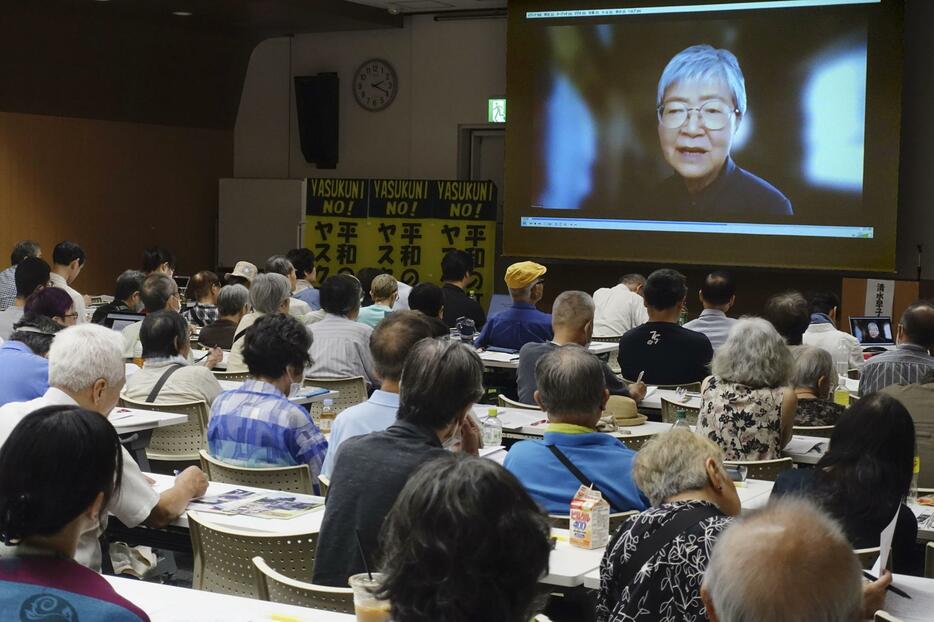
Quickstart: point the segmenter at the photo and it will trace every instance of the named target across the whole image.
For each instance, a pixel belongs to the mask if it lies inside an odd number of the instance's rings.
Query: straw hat
[[[636,426],[644,424],[648,417],[638,413],[635,401],[628,397],[618,396],[613,395],[609,399],[602,416],[610,416],[618,426]]]

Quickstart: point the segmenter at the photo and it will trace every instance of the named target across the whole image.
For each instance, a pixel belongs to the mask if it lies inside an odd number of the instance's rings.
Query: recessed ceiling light
[[[192,12],[186,11],[174,11],[173,10],[172,15],[185,17],[192,16]]]

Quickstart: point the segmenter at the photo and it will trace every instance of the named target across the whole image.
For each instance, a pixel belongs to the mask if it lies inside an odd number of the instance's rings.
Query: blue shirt
[[[736,319],[728,317],[723,311],[716,309],[704,309],[697,318],[684,324],[684,328],[698,332],[707,336],[714,350],[722,346],[726,341],[730,331],[737,321]]]
[[[269,466],[285,466],[308,464],[312,477],[317,479],[327,450],[328,443],[306,410],[289,401],[276,387],[268,383],[251,379],[243,383],[238,389],[224,392],[215,399],[212,405],[207,434],[209,453],[220,460],[246,467]]]
[[[604,499],[610,503],[612,512],[647,509],[649,503],[637,488],[631,476],[632,465],[636,454],[617,439],[605,433],[591,432],[574,434],[545,431],[543,440],[525,440],[514,444],[507,453],[503,466],[516,476],[536,502],[550,514],[567,515],[570,510],[570,502],[582,483],[548,450],[548,445],[554,445],[604,494]]]
[[[313,287],[309,287],[294,294],[293,297],[299,300],[306,302],[313,312],[314,311],[321,309],[320,300],[320,294],[319,290]]]
[[[476,343],[477,347],[483,347],[492,346],[511,349],[519,351],[525,343],[550,341],[553,337],[553,331],[551,323],[551,315],[540,311],[532,304],[525,302],[514,302],[511,307],[488,319],[481,332]]]
[[[0,405],[12,402],[21,402],[28,401],[43,396],[48,388],[48,361],[43,357],[36,355],[26,344],[16,341],[9,341],[0,346]]]
[[[385,430],[396,421],[397,412],[399,407],[399,394],[378,390],[371,395],[368,401],[355,405],[340,412],[340,416],[334,420],[330,434],[328,450],[322,469],[322,474],[329,477],[333,471],[337,456],[339,446],[345,441],[354,437]]]
[[[392,313],[393,309],[384,305],[374,304],[360,309],[357,319],[358,322],[365,324],[375,329],[378,324],[384,319],[386,315]]]

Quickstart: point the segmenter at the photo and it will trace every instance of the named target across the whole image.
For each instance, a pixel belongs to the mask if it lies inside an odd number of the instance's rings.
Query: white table
[[[924,506],[910,501],[908,505],[918,519],[918,541],[925,542],[934,541],[934,507],[930,506]]]
[[[543,411],[527,409],[496,407],[497,413],[503,424],[504,433],[513,437],[543,437],[548,424],[546,415]],[[617,438],[628,438],[644,436],[652,436],[669,430],[673,424],[647,421],[641,425],[620,427],[617,432],[608,433]],[[495,407],[486,405],[475,405],[473,411],[481,420],[487,416],[489,409]]]
[[[301,405],[305,404],[309,404],[317,402],[322,402],[326,399],[334,399],[341,393],[336,390],[329,390],[328,392],[309,396],[305,396],[301,395],[288,398],[292,403]],[[242,381],[230,380],[218,380],[219,384],[224,391],[237,390],[243,383]],[[306,387],[303,389],[310,389],[313,387]]]
[[[190,589],[109,576],[104,577],[119,594],[145,611],[153,622],[211,621],[240,622],[270,621],[289,622],[355,622],[356,615],[324,611]]]
[[[663,397],[672,402],[683,404],[690,408],[699,409],[701,406],[701,399],[698,393],[689,393],[690,398],[686,401],[682,401],[678,399],[676,391],[671,389],[658,389],[656,386],[653,391],[642,400],[639,405],[639,410],[644,410],[661,411],[661,398]]]
[[[122,436],[129,435],[134,435],[121,441],[142,470],[149,470],[149,465],[145,450],[149,447],[153,429],[182,424],[188,421],[188,414],[153,411],[118,407],[111,412],[108,418],[118,434]]]
[[[483,351],[478,351],[478,354],[483,362],[485,367],[517,370],[519,357],[518,353],[511,354]],[[597,342],[592,342],[587,346],[591,352],[598,355],[607,354],[618,351],[619,343]]]
[[[568,530],[558,529],[552,529],[552,535],[558,538],[555,548],[551,552],[549,562],[549,573],[539,582],[562,587],[576,587],[584,584],[584,576],[598,568],[605,551],[605,547],[590,550],[571,546],[568,540]]]

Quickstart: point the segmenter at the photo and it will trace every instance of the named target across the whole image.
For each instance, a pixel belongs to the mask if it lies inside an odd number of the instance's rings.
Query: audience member
[[[126,270],[118,276],[113,301],[100,306],[93,312],[92,322],[110,328],[113,322],[107,320],[107,316],[112,313],[139,313],[142,309],[142,304],[140,293],[145,276],[141,271],[133,270]]]
[[[373,392],[368,401],[343,410],[333,423],[329,440],[329,449],[321,472],[326,476],[331,476],[339,448],[343,442],[350,438],[386,429],[395,422],[399,404],[399,383],[405,358],[418,341],[432,337],[428,318],[414,311],[401,311],[391,314],[374,329],[369,341],[375,371],[381,382],[380,389]]]
[[[334,469],[315,559],[313,583],[346,587],[348,576],[365,571],[357,546],[357,538],[365,551],[378,551],[378,536],[384,520],[413,472],[424,463],[446,454],[445,445],[456,442],[459,433],[461,451],[476,455],[480,445],[480,430],[469,414],[473,405],[483,394],[482,380],[483,366],[477,354],[468,345],[424,338],[413,349],[406,359],[400,384],[400,403],[396,422],[383,432],[376,432],[344,441]]]
[[[235,265],[234,270],[230,273],[225,274],[224,284],[227,285],[239,284],[251,289],[253,280],[258,274],[258,268],[253,264],[246,261],[238,261]]]
[[[438,337],[448,336],[450,332],[446,324],[442,321],[444,294],[440,287],[431,283],[420,283],[414,287],[410,293],[408,302],[411,310],[420,312],[426,316],[432,328],[432,337]]]
[[[369,267],[366,267],[359,270],[356,277],[360,283],[362,294],[361,307],[369,306],[373,304],[373,300],[370,292],[373,280],[378,276],[385,273],[382,269]]]
[[[835,425],[846,409],[843,405],[834,403],[830,398],[836,376],[833,359],[828,351],[815,346],[802,346],[795,360],[792,383],[797,399],[797,404],[794,425],[801,426],[824,426]]]
[[[861,373],[859,389],[860,396],[867,395],[892,385],[916,384],[928,372],[934,369],[934,358],[929,353],[934,346],[934,305],[925,301],[919,301],[909,306],[903,313],[897,330],[896,341],[896,349],[877,354],[867,361]]]
[[[917,522],[913,513],[903,502],[911,487],[915,450],[915,430],[909,412],[895,399],[881,393],[862,398],[850,407],[834,428],[827,451],[813,469],[796,469],[783,472],[776,481],[773,496],[792,494],[805,496],[819,504],[841,523],[853,549],[879,547],[881,532],[898,513],[892,548],[892,567],[895,573],[920,575],[923,568],[921,551],[917,544]]]
[[[217,297],[222,286],[219,278],[215,273],[208,271],[200,271],[190,278],[186,291],[186,297],[189,303],[181,314],[189,324],[204,327],[213,324],[219,317],[217,306]]]
[[[144,363],[142,369],[127,378],[123,396],[138,402],[168,403],[203,401],[209,406],[223,390],[211,370],[222,358],[221,350],[215,349],[208,354],[206,366],[189,364],[188,358],[191,353],[188,324],[180,314],[171,310],[163,310],[150,314],[143,320],[140,332],[140,339]]]
[[[198,340],[201,345],[209,348],[218,347],[228,351],[232,346],[237,327],[244,316],[250,312],[250,291],[241,284],[223,286],[217,297],[217,306],[219,318],[211,324],[201,329]]]
[[[544,355],[536,366],[537,389],[535,399],[546,414],[549,423],[542,440],[525,440],[514,444],[506,455],[504,466],[514,474],[537,502],[549,513],[567,515],[570,510],[570,502],[581,485],[592,485],[611,506],[611,512],[646,509],[647,504],[631,478],[631,469],[635,453],[615,437],[594,430],[609,397],[605,382],[602,362],[585,349],[577,345],[567,345]]]
[[[265,273],[276,273],[285,276],[289,281],[290,290],[289,307],[288,312],[300,320],[306,315],[312,311],[310,307],[307,303],[292,295],[297,286],[297,276],[295,268],[289,260],[283,255],[274,255],[267,260],[265,267]]]
[[[703,579],[701,593],[710,622],[834,622],[855,621],[863,618],[863,591],[860,565],[856,556],[836,523],[807,502],[785,500],[734,522],[720,536]],[[881,593],[877,598],[880,603],[884,598],[884,588],[891,578],[887,576],[885,582],[880,583]]]
[[[27,299],[24,309],[24,313],[33,313],[47,317],[64,327],[76,325],[77,321],[77,314],[74,309],[73,300],[66,292],[58,288],[51,287],[38,290]]]
[[[143,611],[119,595],[104,578],[74,561],[80,534],[97,528],[102,513],[120,489],[123,452],[115,429],[96,413],[70,406],[50,406],[30,414],[17,425],[0,452],[0,536],[7,545],[10,555],[0,560],[0,609],[7,612],[6,619],[37,620],[106,620],[112,622],[149,622]]]
[[[329,445],[307,411],[288,399],[293,386],[301,385],[304,369],[310,362],[308,356],[311,339],[307,330],[297,319],[283,312],[264,315],[257,319],[243,339],[243,357],[252,378],[238,388],[221,394],[212,405],[207,434],[208,448],[211,455],[223,461],[246,467],[308,465],[313,482],[317,479]]]
[[[386,315],[392,312],[393,305],[398,297],[398,284],[394,277],[388,274],[380,274],[373,279],[370,289],[370,296],[373,301],[372,305],[361,308],[358,316],[357,321],[374,328],[381,322]]]
[[[27,313],[14,325],[14,331],[9,340],[0,345],[0,405],[12,402],[28,401],[44,394],[48,388],[48,362],[46,358],[54,336],[63,326],[42,315]]]
[[[179,312],[181,308],[181,302],[176,281],[171,277],[159,271],[155,271],[145,278],[140,293],[140,299],[147,314],[167,309]],[[141,356],[141,345],[138,352],[139,337],[142,324],[142,320],[128,325],[122,331],[124,343],[124,357],[128,359]]]
[[[552,310],[553,340],[541,343],[529,343],[521,347],[517,373],[518,395],[519,401],[528,404],[534,404],[534,394],[537,388],[535,373],[537,363],[545,355],[564,345],[575,344],[586,348],[591,339],[594,315],[594,302],[588,294],[578,291],[565,291],[556,298]],[[629,386],[610,370],[609,366],[601,361],[606,387],[610,394],[630,397],[638,403],[644,397],[646,388],[643,382]]]
[[[30,240],[18,241],[14,247],[11,254],[11,266],[0,272],[0,312],[13,304],[17,294],[15,282],[15,274],[17,266],[26,258],[41,258],[42,254],[41,249],[38,243]]]
[[[740,503],[734,483],[724,469],[722,451],[711,441],[686,429],[675,428],[648,441],[637,454],[633,466],[633,480],[648,497],[653,507],[628,519],[615,533],[606,548],[600,567],[600,590],[597,602],[597,621],[602,622],[654,622],[658,620],[697,622],[706,620],[704,605],[700,596],[700,585],[717,539],[732,517],[740,515]]]
[[[803,335],[810,324],[810,313],[807,301],[799,292],[791,291],[775,295],[767,299],[762,316],[771,323],[795,353],[796,347],[802,344]]]
[[[53,251],[53,263],[50,276],[50,284],[67,292],[73,301],[74,311],[77,315],[77,323],[87,323],[86,307],[90,300],[71,287],[72,283],[78,278],[86,262],[86,253],[78,244],[68,241],[63,241],[56,245]]]
[[[513,264],[507,268],[505,278],[513,302],[512,306],[488,319],[476,341],[477,347],[495,347],[518,351],[525,343],[537,343],[547,341],[553,338],[551,316],[538,310],[535,305],[541,300],[544,290],[544,275],[547,269],[542,265],[528,261]]]
[[[644,304],[648,313],[649,321],[625,333],[620,340],[618,360],[624,378],[635,381],[644,372],[644,382],[657,385],[672,385],[689,384],[701,381],[707,374],[713,351],[709,339],[704,335],[677,325],[687,292],[686,279],[682,274],[670,269],[661,269],[652,273],[647,280],[644,290]]]
[[[176,264],[175,257],[171,252],[166,249],[157,246],[148,248],[144,251],[142,263],[143,271],[147,277],[153,274],[163,274],[171,278],[174,276]]]
[[[731,329],[737,320],[726,315],[735,303],[735,286],[732,276],[726,271],[715,271],[708,274],[699,293],[699,299],[704,309],[697,318],[687,323],[683,327],[706,335],[715,351],[724,344]]]
[[[380,383],[374,370],[369,344],[373,329],[357,321],[362,293],[360,282],[353,276],[342,274],[328,276],[320,289],[322,309],[326,312],[325,318],[309,327],[314,339],[310,351],[311,363],[306,375],[318,378],[341,378],[362,376],[370,387]]]
[[[49,285],[50,269],[45,261],[37,257],[30,257],[21,261],[18,265],[15,272],[15,284],[17,292],[13,304],[0,312],[0,339],[7,340],[12,334],[14,324],[20,320],[23,315],[26,301],[32,294]]]
[[[934,369],[926,373],[917,384],[899,385],[890,385],[880,392],[895,398],[906,408],[912,418],[916,431],[917,454],[920,459],[920,471],[918,475],[918,486],[926,488],[934,487]]]
[[[861,348],[857,339],[852,335],[836,328],[839,309],[839,298],[835,293],[828,291],[822,291],[809,294],[810,318],[810,323],[803,336],[802,344],[820,347],[832,355],[835,368],[856,369],[862,367],[864,362]]]
[[[10,403],[0,408],[0,443],[6,442],[14,428],[27,414],[47,406],[78,406],[106,417],[117,404],[124,381],[125,366],[123,361],[120,334],[95,324],[86,324],[67,328],[56,335],[49,352],[49,389],[42,397],[26,402]],[[75,560],[99,572],[101,564],[99,537],[106,528],[108,515],[114,515],[125,525],[131,528],[141,524],[154,528],[163,528],[184,512],[190,499],[203,495],[207,488],[207,479],[198,467],[189,467],[176,478],[173,486],[160,494],[155,491],[125,448],[122,452],[122,462],[120,494],[115,496],[92,527],[81,532]],[[62,463],[75,472],[83,470],[84,463]]]
[[[594,335],[599,338],[618,338],[630,330],[648,321],[648,315],[641,293],[647,280],[641,274],[627,274],[622,277],[617,285],[611,288],[600,288],[594,292],[593,299],[595,304]]]
[[[227,372],[242,372],[247,371],[247,366],[242,356],[242,350],[245,336],[252,325],[263,315],[280,313],[287,314],[290,296],[290,285],[287,278],[279,274],[262,274],[256,276],[250,289],[250,299],[253,310],[242,317],[236,329],[228,360]]]
[[[455,249],[447,252],[442,259],[441,267],[442,271],[443,313],[442,321],[450,328],[454,328],[459,318],[465,317],[474,321],[477,330],[481,330],[486,322],[486,314],[478,301],[467,294],[465,290],[473,278],[474,261],[471,255],[464,251]]]
[[[391,618],[397,622],[476,622],[528,622],[543,604],[538,583],[547,570],[551,551],[549,523],[513,476],[492,461],[448,455],[435,459],[418,469],[403,489],[384,526],[382,542],[382,597],[391,603]]]
[[[697,422],[697,432],[708,437],[722,449],[727,460],[768,460],[780,458],[782,449],[791,438],[796,406],[795,393],[788,385],[793,369],[793,359],[782,338],[770,323],[760,318],[744,318],[735,325],[726,342],[713,357],[712,375],[704,381],[701,392],[702,402]]]
[[[297,280],[294,289],[293,296],[309,305],[310,311],[316,311],[320,309],[320,293],[312,284],[316,279],[315,253],[304,247],[290,250],[286,256],[295,268]]]

